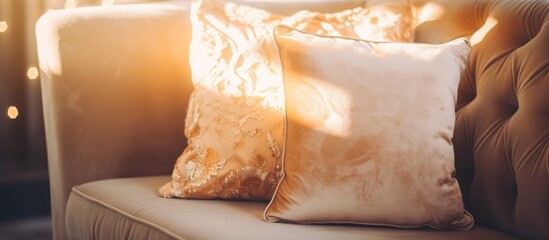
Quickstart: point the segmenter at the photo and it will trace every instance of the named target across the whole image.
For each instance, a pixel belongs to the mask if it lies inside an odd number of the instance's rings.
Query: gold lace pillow
[[[303,10],[284,20],[281,24],[307,32],[323,35],[354,37],[374,41],[405,42],[412,42],[414,33],[412,12],[409,3],[402,2],[402,3],[379,4],[370,8],[359,7],[340,12],[327,14]]]
[[[160,188],[159,193],[163,197],[247,199],[270,200],[278,182],[281,172],[281,149],[283,148],[282,85],[279,55],[272,34],[273,28],[282,21],[287,21],[290,25],[303,28],[313,18],[300,15],[294,19],[270,13],[256,8],[215,0],[204,0],[192,5],[191,18],[193,29],[190,51],[190,59],[194,89],[189,104],[185,126],[185,134],[188,139],[188,146],[177,160],[172,175],[172,181]],[[358,16],[368,17],[363,9],[343,11],[336,18],[329,14],[307,13],[316,19],[313,24],[321,23],[328,31],[320,29],[320,33],[339,35],[357,35],[349,21],[360,23],[368,22]],[[380,31],[375,38],[384,38]],[[393,31],[403,31],[400,26]]]
[[[276,38],[281,56],[286,97],[286,137],[282,180],[265,212],[266,221],[274,222],[283,221],[302,223],[348,223],[402,227],[406,228],[428,226],[439,229],[470,229],[473,225],[473,218],[464,209],[459,185],[454,176],[454,155],[451,141],[454,127],[455,104],[460,76],[465,66],[470,47],[466,40],[459,40],[440,45],[401,43],[378,43],[346,38],[326,37],[305,33],[285,27],[277,27]]]

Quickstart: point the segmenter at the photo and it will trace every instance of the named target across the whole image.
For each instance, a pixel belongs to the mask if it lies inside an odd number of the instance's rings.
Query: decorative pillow
[[[412,7],[407,3],[403,2],[401,3],[382,4],[369,8],[359,7],[340,12],[327,14],[303,10],[284,20],[282,24],[302,31],[324,35],[353,37],[365,39],[372,41],[413,42],[414,31],[413,24]]]
[[[401,43],[379,43],[347,38],[326,37],[305,33],[282,26],[276,29],[276,38],[279,48],[283,70],[286,104],[286,137],[282,179],[264,215],[266,221],[273,222],[283,221],[302,223],[347,223],[392,226],[406,228],[428,226],[438,229],[454,229],[467,230],[473,226],[473,218],[464,209],[459,185],[454,176],[454,155],[451,141],[454,127],[454,105],[461,73],[464,69],[470,48],[467,40],[458,40],[440,45]]]
[[[281,151],[283,147],[282,86],[280,60],[272,34],[273,27],[283,21],[285,17],[254,8],[216,0],[193,2],[191,18],[193,29],[190,51],[190,59],[194,89],[190,100],[185,127],[185,134],[188,139],[188,146],[180,156],[175,164],[171,181],[159,189],[160,195],[166,197],[201,198],[250,199],[267,200],[271,198],[281,175]],[[368,22],[358,17],[365,12],[358,9],[339,13],[340,18],[332,17],[328,14],[311,13],[322,26],[333,30],[320,32],[328,34],[355,36],[353,27],[349,24],[348,19],[358,22]],[[293,26],[304,27],[308,18],[302,16],[300,20],[285,19]],[[384,38],[381,31],[376,38]],[[399,25],[394,31],[402,31]]]

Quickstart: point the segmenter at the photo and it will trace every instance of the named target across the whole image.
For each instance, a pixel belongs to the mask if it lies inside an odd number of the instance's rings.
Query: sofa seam
[[[124,211],[105,202],[92,197],[79,190],[75,187],[73,187],[72,192],[79,196],[88,201],[106,208],[107,209],[120,215],[127,218],[139,223],[146,225],[158,231],[176,239],[187,240],[179,236],[171,231],[164,228],[158,225],[142,219],[138,218],[135,216]]]

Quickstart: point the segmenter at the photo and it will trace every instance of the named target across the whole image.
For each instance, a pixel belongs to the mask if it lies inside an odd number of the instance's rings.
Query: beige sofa
[[[416,24],[416,42],[439,43],[463,36],[470,37],[474,45],[459,90],[455,136],[456,166],[467,209],[474,215],[477,225],[470,231],[438,231],[430,229],[404,229],[342,225],[300,225],[263,222],[262,213],[267,203],[238,201],[165,199],[157,196],[156,190],[168,180],[175,160],[185,146],[183,131],[187,102],[191,87],[188,58],[190,36],[189,1],[104,7],[91,7],[54,11],[43,16],[37,24],[37,40],[40,64],[51,190],[54,239],[399,239],[512,239],[516,238],[549,239],[549,2],[545,0],[419,0],[412,3]],[[355,6],[377,4],[381,1],[363,1],[253,0],[248,4],[287,14],[303,9],[334,11]]]

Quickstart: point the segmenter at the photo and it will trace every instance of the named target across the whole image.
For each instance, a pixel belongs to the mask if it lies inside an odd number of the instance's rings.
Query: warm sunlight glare
[[[441,18],[445,13],[446,11],[447,10],[438,4],[434,3],[427,3],[423,8],[423,9],[418,17],[418,24],[422,24],[422,23],[430,21],[434,21]]]
[[[32,80],[37,79],[38,75],[38,69],[35,67],[30,67],[27,72],[27,77]]]
[[[16,119],[19,114],[17,107],[13,106],[10,106],[7,111],[7,116],[11,119]]]
[[[110,6],[114,4],[114,0],[102,0],[101,5],[104,6]]]
[[[472,35],[470,41],[472,45],[475,45],[481,42],[492,28],[494,28],[498,23],[498,22],[495,18],[491,17],[488,17],[483,26]]]
[[[6,21],[0,21],[0,32],[6,32],[8,28],[8,25]]]
[[[66,0],[65,3],[64,7],[67,9],[74,8],[78,5],[78,0]]]
[[[287,117],[291,120],[303,125],[334,136],[343,137],[347,137],[350,133],[352,117],[348,114],[351,112],[352,98],[350,92],[343,88],[321,80],[312,78],[304,78],[303,81],[289,81],[286,85],[286,105]]]

